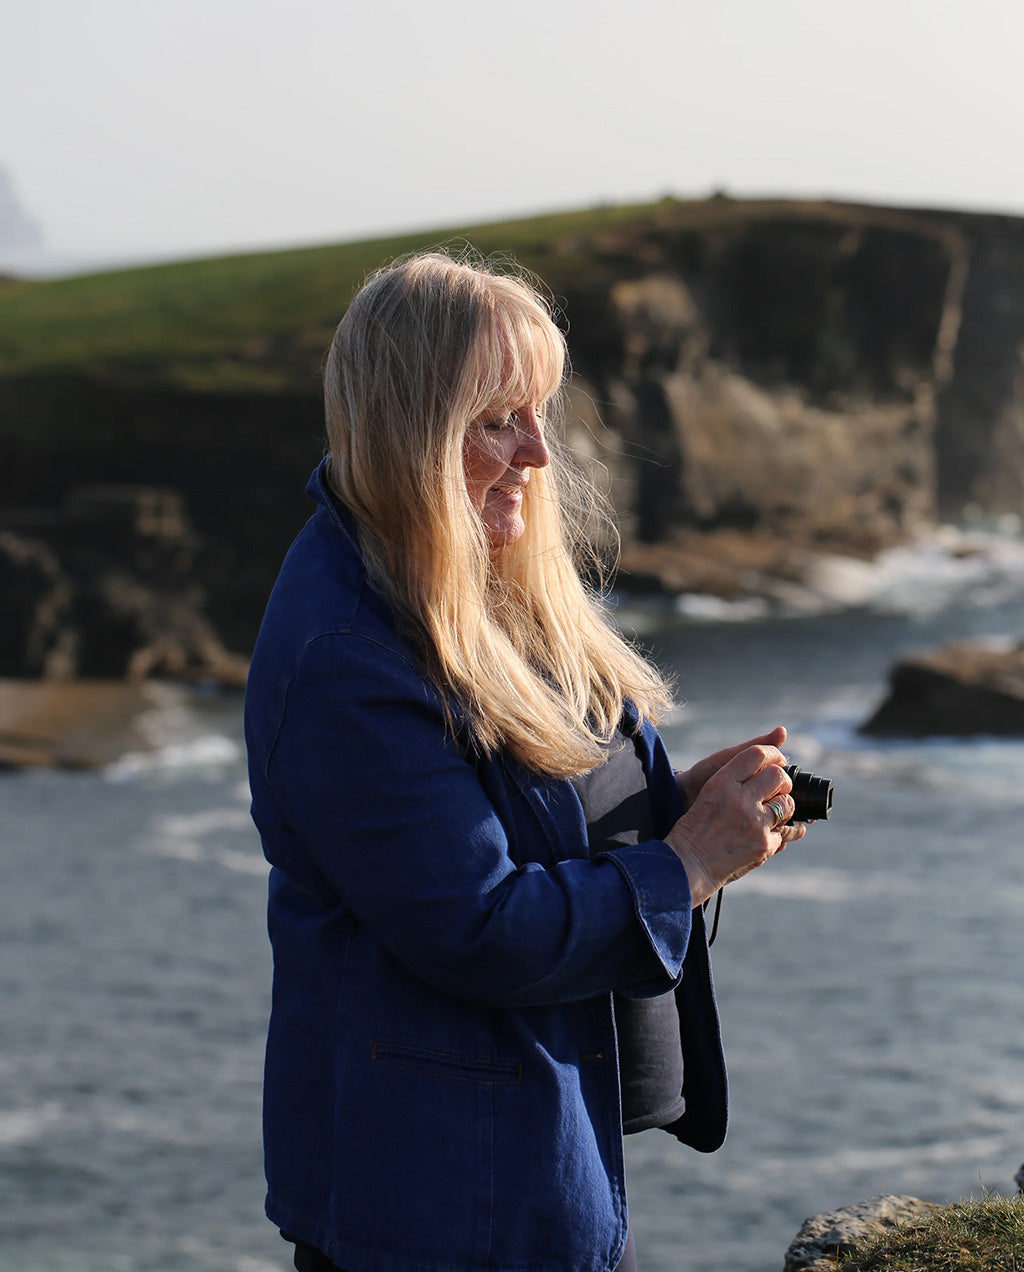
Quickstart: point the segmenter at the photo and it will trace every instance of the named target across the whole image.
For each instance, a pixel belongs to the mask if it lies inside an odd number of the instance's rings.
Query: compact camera
[[[796,806],[791,822],[804,822],[828,819],[832,807],[833,793],[832,783],[829,779],[809,773],[800,771],[796,765],[789,765],[784,770],[793,782],[791,794]]]

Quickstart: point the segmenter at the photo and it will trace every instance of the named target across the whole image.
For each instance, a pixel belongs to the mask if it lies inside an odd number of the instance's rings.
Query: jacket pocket
[[[451,1052],[421,1048],[398,1043],[378,1041],[373,1044],[372,1059],[377,1063],[407,1072],[462,1082],[489,1085],[513,1085],[521,1082],[522,1066],[516,1061],[483,1060]]]

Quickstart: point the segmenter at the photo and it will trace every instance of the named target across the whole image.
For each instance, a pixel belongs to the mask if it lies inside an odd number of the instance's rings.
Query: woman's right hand
[[[686,867],[694,906],[704,903],[726,884],[761,865],[793,839],[800,838],[806,830],[804,824],[782,827],[793,816],[792,782],[784,770],[786,759],[773,745],[749,745],[708,778],[684,816],[677,821],[665,839]],[[776,801],[783,811],[777,820],[775,808],[765,806],[766,801]]]

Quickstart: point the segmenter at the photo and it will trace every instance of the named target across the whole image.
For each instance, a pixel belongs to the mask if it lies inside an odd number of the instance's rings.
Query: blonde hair
[[[411,257],[369,277],[337,328],[325,366],[325,402],[332,487],[355,517],[370,577],[384,593],[453,714],[468,725],[476,746],[486,753],[504,749],[533,771],[560,777],[588,771],[604,759],[602,747],[619,725],[626,695],[643,715],[655,720],[672,700],[664,678],[612,628],[595,587],[584,583],[581,570],[594,577],[593,527],[597,498],[559,448],[553,434],[567,361],[564,339],[542,294],[522,274],[496,273],[489,262],[462,263],[440,252]],[[484,525],[468,496],[463,457],[467,431],[525,405],[547,400],[545,436],[553,455],[550,467],[534,469],[523,494],[524,535],[491,554]]]

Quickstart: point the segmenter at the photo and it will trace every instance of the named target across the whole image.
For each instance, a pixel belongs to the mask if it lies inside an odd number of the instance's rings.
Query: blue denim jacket
[[[253,814],[270,864],[269,927],[274,956],[274,985],[265,1070],[264,1129],[268,1217],[351,1272],[595,1272],[614,1267],[622,1253],[626,1224],[616,1050],[610,991],[659,994],[678,986],[687,1069],[687,1113],[672,1130],[706,1152],[720,1145],[725,1131],[725,1080],[701,911],[693,911],[684,866],[662,840],[624,847],[590,861],[582,810],[570,783],[532,774],[507,756],[475,757],[446,728],[440,700],[397,631],[388,606],[369,583],[351,527],[327,493],[322,465],[308,487],[320,506],[292,546],[272,594],[255,649],[245,701]],[[682,810],[668,759],[656,733],[647,725],[640,746],[659,817],[667,830]]]

